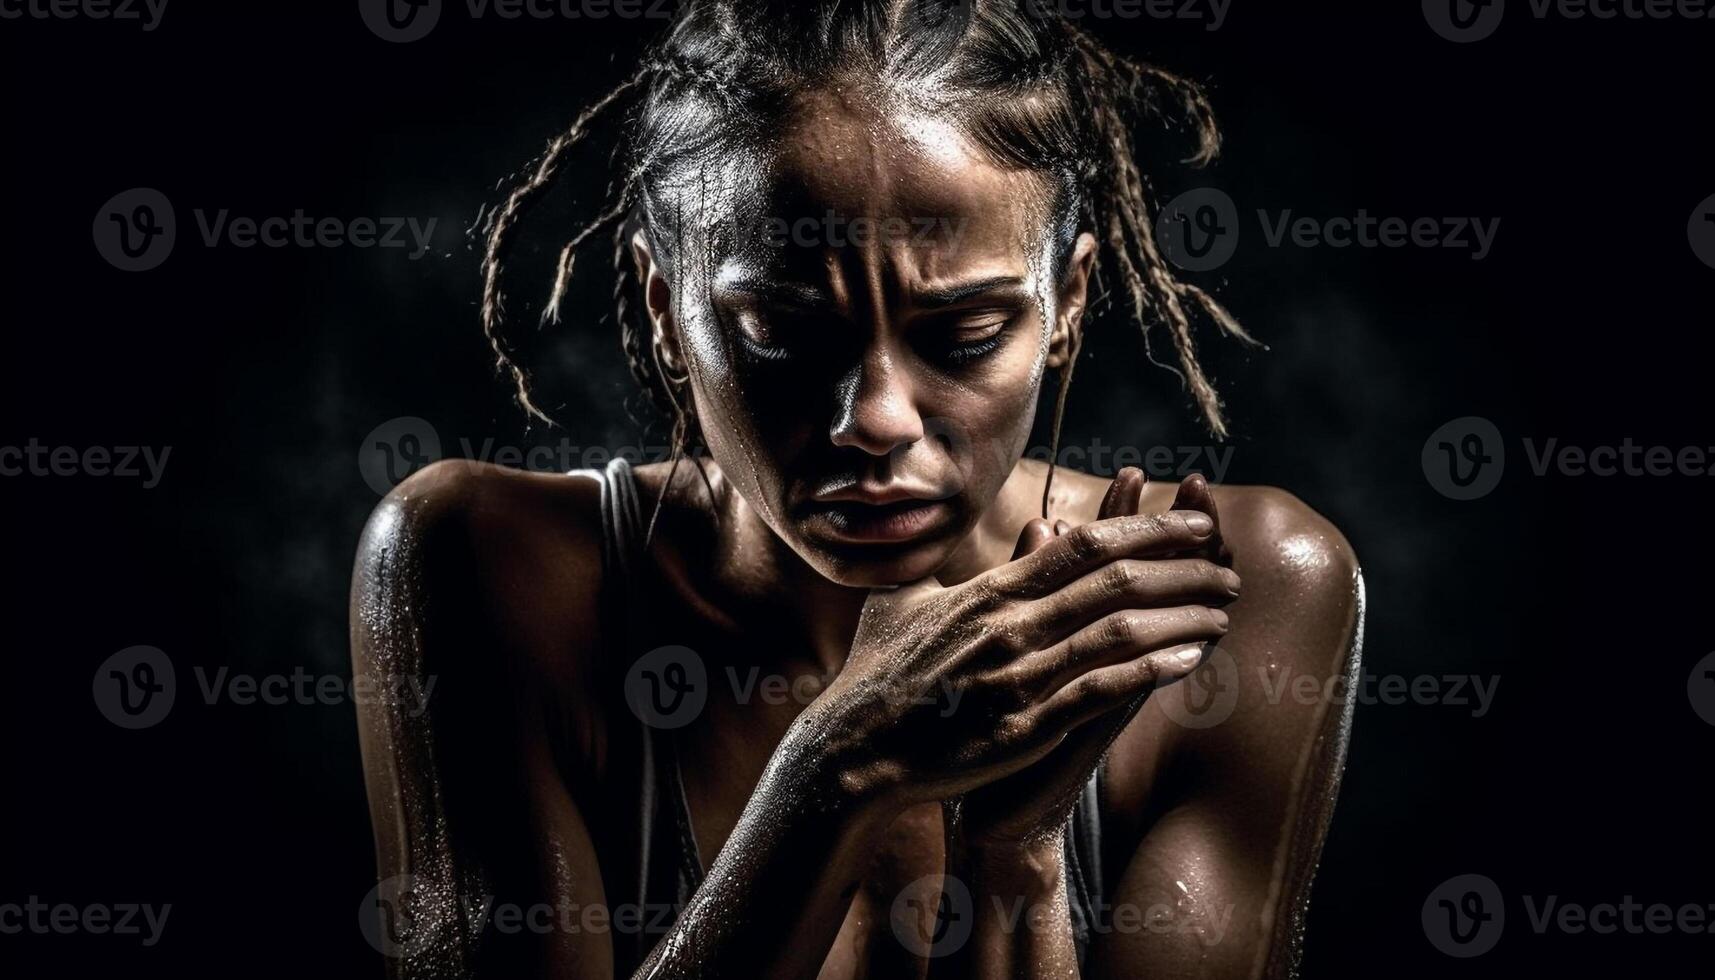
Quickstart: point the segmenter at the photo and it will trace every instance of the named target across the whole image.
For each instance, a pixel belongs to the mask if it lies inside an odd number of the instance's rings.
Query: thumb
[[[1017,560],[1032,553],[1055,537],[1055,530],[1045,518],[1034,518],[1026,523],[1019,537],[1011,560]]]

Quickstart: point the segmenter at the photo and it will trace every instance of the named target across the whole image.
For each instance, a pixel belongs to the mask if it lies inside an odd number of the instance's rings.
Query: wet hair
[[[1056,268],[1063,274],[1078,233],[1087,229],[1098,239],[1097,284],[1120,286],[1091,305],[1119,298],[1143,336],[1148,359],[1178,374],[1214,436],[1228,434],[1220,397],[1198,360],[1193,324],[1204,319],[1228,335],[1255,342],[1213,296],[1173,275],[1155,243],[1151,194],[1135,159],[1143,125],[1186,134],[1194,148],[1184,162],[1203,166],[1217,155],[1220,138],[1207,97],[1195,83],[1112,52],[1073,22],[1030,0],[686,0],[661,40],[649,49],[633,74],[583,112],[526,171],[488,220],[481,319],[499,369],[509,373],[524,410],[551,423],[531,397],[529,378],[508,337],[501,278],[521,217],[560,175],[570,150],[587,139],[599,118],[624,112],[609,197],[601,214],[564,244],[543,319],[556,323],[580,250],[611,228],[616,311],[629,368],[656,406],[674,420],[675,461],[699,436],[683,378],[669,378],[659,361],[649,325],[634,307],[643,290],[627,251],[634,230],[642,229],[655,255],[670,269],[679,225],[675,187],[740,150],[765,146],[806,91],[853,84],[881,95],[881,104],[946,118],[999,164],[1042,174],[1053,198],[1050,218]],[[1172,339],[1177,365],[1157,360],[1149,339],[1158,326]],[[1056,445],[1077,346],[1074,342],[1057,398],[1054,423]]]

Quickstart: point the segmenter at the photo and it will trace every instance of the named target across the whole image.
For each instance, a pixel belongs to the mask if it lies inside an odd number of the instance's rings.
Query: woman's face
[[[1082,307],[1094,240],[1083,236],[1063,277],[1053,268],[1047,183],[1038,175],[1000,168],[945,122],[873,111],[861,101],[823,93],[806,99],[771,151],[725,161],[718,191],[702,185],[679,193],[688,228],[675,269],[660,269],[639,246],[650,308],[670,371],[689,373],[695,408],[711,455],[751,508],[814,569],[841,585],[876,586],[920,579],[942,564],[989,506],[1026,446],[1044,370],[1061,362]]]

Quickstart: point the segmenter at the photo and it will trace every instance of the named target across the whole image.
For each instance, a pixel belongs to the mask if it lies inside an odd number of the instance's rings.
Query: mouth
[[[848,500],[812,502],[806,509],[806,519],[826,537],[846,543],[898,543],[921,537],[943,528],[953,517],[952,507],[943,500],[912,498],[879,504]]]

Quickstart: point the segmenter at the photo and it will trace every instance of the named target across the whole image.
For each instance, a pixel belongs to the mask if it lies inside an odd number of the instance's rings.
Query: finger
[[[1070,531],[1072,526],[1066,520],[1060,519],[1055,521],[1054,530],[1054,536],[1062,536]]]
[[[1027,523],[1021,532],[1011,560],[1015,561],[1032,553],[1055,537],[1055,532],[1044,518],[1034,518]]]
[[[1227,632],[1229,622],[1225,612],[1200,605],[1187,605],[1163,609],[1125,610],[1104,616],[1051,647],[1022,659],[1009,669],[1013,680],[1046,692],[1060,691],[1084,674],[1175,647],[1217,640]]]
[[[1216,518],[1214,498],[1206,478],[1199,473],[1192,473],[1180,483],[1171,509],[1185,509],[1202,511]]]
[[[1237,572],[1202,558],[1120,559],[1089,573],[1048,596],[1026,603],[1019,613],[1018,621],[1027,625],[1018,631],[1029,645],[1044,647],[1105,616],[1126,609],[1160,608],[1193,604],[1223,606],[1239,597],[1241,581]]]
[[[1126,706],[1145,697],[1159,686],[1181,679],[1195,670],[1203,658],[1203,644],[1185,644],[1080,674],[1049,698],[1038,712],[1034,722],[1044,731],[1067,730],[1091,721],[1110,711]]]
[[[1124,467],[1116,476],[1109,486],[1098,513],[1098,520],[1134,515],[1138,509],[1137,505],[1148,477],[1137,467]]]
[[[1200,548],[1209,541],[1215,530],[1213,520],[1195,510],[1169,513],[1120,517],[1084,524],[1052,540],[1024,558],[1000,566],[975,579],[1002,595],[1034,598],[1051,593],[1092,570],[1121,559],[1165,556]]]
[[[1136,716],[1152,691],[1181,680],[1195,670],[1194,665],[1191,670],[1176,676],[1171,672],[1159,673],[1152,689],[1133,696],[1129,701],[1074,728],[1042,763],[1055,771],[1075,771],[1087,774],[1079,783],[1083,783],[1114,741]],[[1170,663],[1186,660],[1202,661],[1208,648],[1206,643],[1191,643],[1156,652],[1155,656]]]
[[[1225,541],[1221,526],[1221,522],[1212,488],[1206,479],[1199,473],[1193,473],[1181,482],[1171,509],[1199,511],[1209,516],[1217,525],[1206,552],[1219,560],[1230,561],[1231,553]]]

